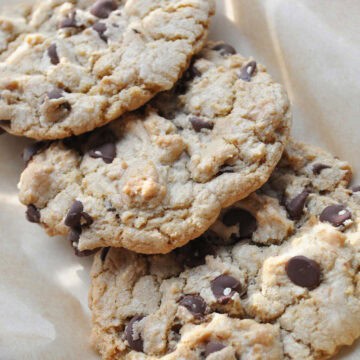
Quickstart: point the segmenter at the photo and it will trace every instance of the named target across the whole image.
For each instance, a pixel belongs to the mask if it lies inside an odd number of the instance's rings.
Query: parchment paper
[[[351,162],[357,171],[357,178],[360,183],[360,164],[357,143],[360,139],[360,75],[360,1],[353,0],[218,0],[218,15],[213,22],[212,38],[232,43],[243,54],[252,55],[266,66],[276,79],[286,85],[293,103],[294,115],[293,129],[295,137],[324,147],[340,157]],[[80,259],[74,256],[67,241],[62,238],[48,238],[40,228],[27,222],[24,216],[24,207],[18,203],[16,186],[23,166],[20,156],[22,149],[29,141],[3,134],[0,140],[0,360],[42,359],[51,360],[90,360],[99,358],[89,347],[90,315],[87,305],[87,297],[91,259]],[[339,359],[360,359],[360,343],[340,353]],[[0,4],[9,4],[8,0],[0,0]]]

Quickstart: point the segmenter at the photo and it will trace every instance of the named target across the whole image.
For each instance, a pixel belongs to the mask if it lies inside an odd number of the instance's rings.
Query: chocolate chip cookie
[[[352,344],[360,335],[360,284],[359,280],[360,252],[360,193],[347,188],[351,175],[350,166],[320,150],[291,141],[280,163],[268,183],[253,196],[223,211],[215,225],[200,238],[166,255],[140,255],[123,249],[105,248],[96,255],[92,271],[92,287],[90,293],[90,305],[93,315],[92,342],[104,359],[274,359],[322,359],[332,357],[342,346]]]
[[[172,88],[187,67],[193,55],[203,47],[207,35],[210,17],[214,14],[213,0],[156,0],[90,0],[68,1],[40,0],[23,16],[17,16],[18,9],[13,9],[14,17],[8,9],[0,19],[1,30],[0,45],[0,126],[10,133],[40,139],[58,139],[87,132],[114,120],[127,111],[138,109],[158,93]]]
[[[234,53],[233,49],[223,44],[209,44],[199,55],[173,90],[160,95],[140,111],[125,116],[106,127],[80,137],[71,138],[61,142],[37,143],[23,153],[27,166],[22,175],[20,185],[20,200],[38,212],[36,219],[51,235],[68,235],[76,248],[81,251],[107,246],[122,247],[141,253],[166,253],[203,234],[215,221],[222,209],[247,196],[265,183],[279,160],[288,139],[290,120],[289,102],[283,88],[272,80],[263,66]],[[69,217],[76,209],[78,213],[69,221]]]

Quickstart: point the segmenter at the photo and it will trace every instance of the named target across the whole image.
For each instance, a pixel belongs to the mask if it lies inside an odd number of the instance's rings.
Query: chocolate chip
[[[211,341],[209,342],[208,342],[205,348],[205,354],[204,352],[205,357],[207,357],[211,354],[220,351],[226,347],[225,345],[219,342]]]
[[[82,232],[82,230],[81,226],[77,226],[72,228],[71,228],[68,235],[68,239],[73,246],[74,246],[74,244],[78,243]]]
[[[214,295],[217,299],[220,304],[227,304],[236,292],[240,293],[242,289],[240,282],[234,278],[230,276],[226,275],[221,275],[215,279],[211,281],[211,289]]]
[[[103,248],[100,255],[101,261],[103,262],[105,261],[110,249],[110,247],[105,247],[107,248]]]
[[[81,224],[81,219],[83,210],[84,210],[82,202],[78,201],[75,201],[72,205],[65,219],[65,225],[69,227],[74,228],[79,227]]]
[[[4,129],[0,128],[0,135],[2,135],[3,134],[7,132],[4,130]]]
[[[130,321],[126,327],[125,330],[125,336],[128,343],[130,347],[134,350],[138,352],[143,352],[143,341],[140,334],[136,331],[134,331],[134,326],[136,323],[141,321],[144,317],[145,316],[134,316]]]
[[[107,143],[95,148],[90,150],[89,152],[89,156],[96,159],[99,158],[103,159],[103,161],[107,164],[109,164],[113,162],[113,161],[116,156],[116,147],[114,143]]]
[[[48,92],[47,94],[48,98],[52,100],[54,99],[58,99],[63,97],[64,96],[63,94],[63,90],[59,88],[54,88],[54,89]]]
[[[239,77],[240,79],[245,81],[250,82],[252,77],[254,74],[257,68],[257,64],[255,61],[251,61],[241,69],[240,75]]]
[[[52,64],[55,65],[59,64],[60,61],[58,55],[57,51],[57,47],[56,44],[51,44],[48,49],[47,52],[49,57]]]
[[[196,67],[194,63],[195,63],[196,59],[193,59],[189,67],[185,73],[184,72],[183,80],[186,81],[190,81],[196,78],[196,77],[200,77],[202,75],[201,73]]]
[[[22,154],[22,158],[26,166],[31,161],[33,157],[41,152],[48,148],[50,144],[50,142],[47,142],[43,141],[41,142],[37,142],[33,144],[32,144],[24,149]]]
[[[236,237],[240,240],[243,239],[252,238],[253,233],[257,230],[257,221],[255,217],[249,212],[243,209],[235,208],[231,208],[225,213],[223,217],[222,222],[228,227],[234,226],[238,224],[239,226],[239,233]]]
[[[91,133],[90,136],[87,140],[87,146],[89,150],[95,149],[105,144],[110,143],[115,143],[117,139],[113,132],[107,128],[103,128]]]
[[[76,11],[73,11],[70,15],[61,21],[59,25],[59,28],[68,28],[77,27],[76,20]]]
[[[292,220],[299,220],[302,216],[306,201],[310,193],[308,190],[303,190],[303,191],[292,199],[286,204],[286,208],[289,215]]]
[[[233,55],[237,53],[237,52],[234,47],[230,46],[232,45],[227,44],[223,43],[225,44],[219,44],[213,47],[212,49],[216,51],[219,51],[222,56]]]
[[[346,209],[343,205],[332,205],[325,208],[320,215],[320,221],[323,222],[328,222],[332,224],[333,226],[338,227],[342,225],[348,220],[352,219],[352,215],[350,211]]]
[[[90,13],[91,11],[91,14],[99,18],[105,19],[108,18],[111,13],[112,12],[118,8],[118,7],[115,1],[111,0],[99,0],[95,2],[95,3],[91,8]]]
[[[107,29],[106,24],[99,22],[98,22],[93,25],[93,29],[98,33],[100,38],[105,42],[107,42],[108,39],[105,33]]]
[[[40,220],[41,216],[39,210],[35,207],[37,206],[30,204],[32,205],[28,205],[26,212],[26,217],[29,222],[34,223],[40,223]]]
[[[356,186],[353,186],[351,189],[353,193],[360,192],[360,185]]]
[[[204,300],[201,296],[197,295],[187,295],[183,296],[179,303],[182,307],[183,306],[189,311],[196,317],[200,317],[204,315],[206,310],[206,304]]]
[[[91,250],[79,251],[77,245],[78,241],[79,242],[83,227],[89,226],[93,223],[93,219],[90,215],[83,211],[83,204],[79,201],[75,201],[72,205],[65,219],[65,225],[71,228],[68,235],[68,239],[74,248],[75,250],[75,254],[80,257],[88,256],[93,254],[100,249]]]
[[[193,128],[196,132],[200,132],[203,129],[207,129],[212,130],[214,127],[214,123],[212,122],[207,121],[198,117],[192,116],[194,117],[190,117],[189,121],[191,122]]]
[[[190,242],[186,245],[176,250],[178,262],[190,268],[193,268],[205,264],[205,260],[206,256],[214,253],[213,247],[207,242],[207,238],[204,236],[202,236],[197,239]]]
[[[94,222],[92,217],[87,213],[86,212],[82,212],[81,216],[84,221],[85,222],[81,225],[84,227],[87,227],[93,224],[93,222]]]
[[[286,272],[290,280],[295,284],[299,286],[308,288],[310,290],[314,289],[320,285],[321,279],[321,270],[319,264],[315,261],[304,256],[296,256],[291,258],[286,265]]]
[[[321,163],[317,163],[313,165],[312,170],[314,175],[319,175],[324,169],[328,169],[332,167]]]

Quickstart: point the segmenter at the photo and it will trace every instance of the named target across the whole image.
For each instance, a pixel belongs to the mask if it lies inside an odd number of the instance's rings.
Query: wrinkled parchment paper
[[[351,162],[357,170],[357,179],[360,184],[360,159],[356,142],[360,140],[360,21],[360,1],[353,0],[218,0],[218,14],[213,23],[212,38],[232,43],[241,53],[253,56],[268,67],[273,76],[287,87],[294,107],[294,122],[293,129],[295,137],[324,147],[338,156]],[[29,141],[3,134],[0,140],[0,360],[42,359],[51,360],[91,360],[99,358],[89,347],[90,315],[87,305],[87,297],[91,259],[79,259],[74,256],[67,241],[62,238],[48,238],[40,228],[27,222],[24,216],[24,207],[19,204],[17,197],[17,183],[23,166],[20,156],[22,149]],[[360,359],[360,341],[358,345],[341,352],[339,359]],[[9,4],[9,0],[0,0],[0,4]]]

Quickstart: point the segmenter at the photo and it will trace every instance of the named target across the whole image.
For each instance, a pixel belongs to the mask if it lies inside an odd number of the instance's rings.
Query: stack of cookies
[[[231,45],[207,41],[210,20],[215,10],[212,0],[41,0],[34,4],[3,12],[0,18],[0,127],[9,133],[39,140],[24,150],[23,157],[26,164],[19,185],[21,203],[27,206],[26,219],[42,226],[49,235],[64,235],[78,256],[95,255],[89,299],[93,322],[92,343],[103,359],[230,360],[326,359],[360,336],[360,187],[349,188],[352,172],[348,164],[319,149],[296,141],[290,137],[291,111],[286,92],[256,60],[239,55]]]

